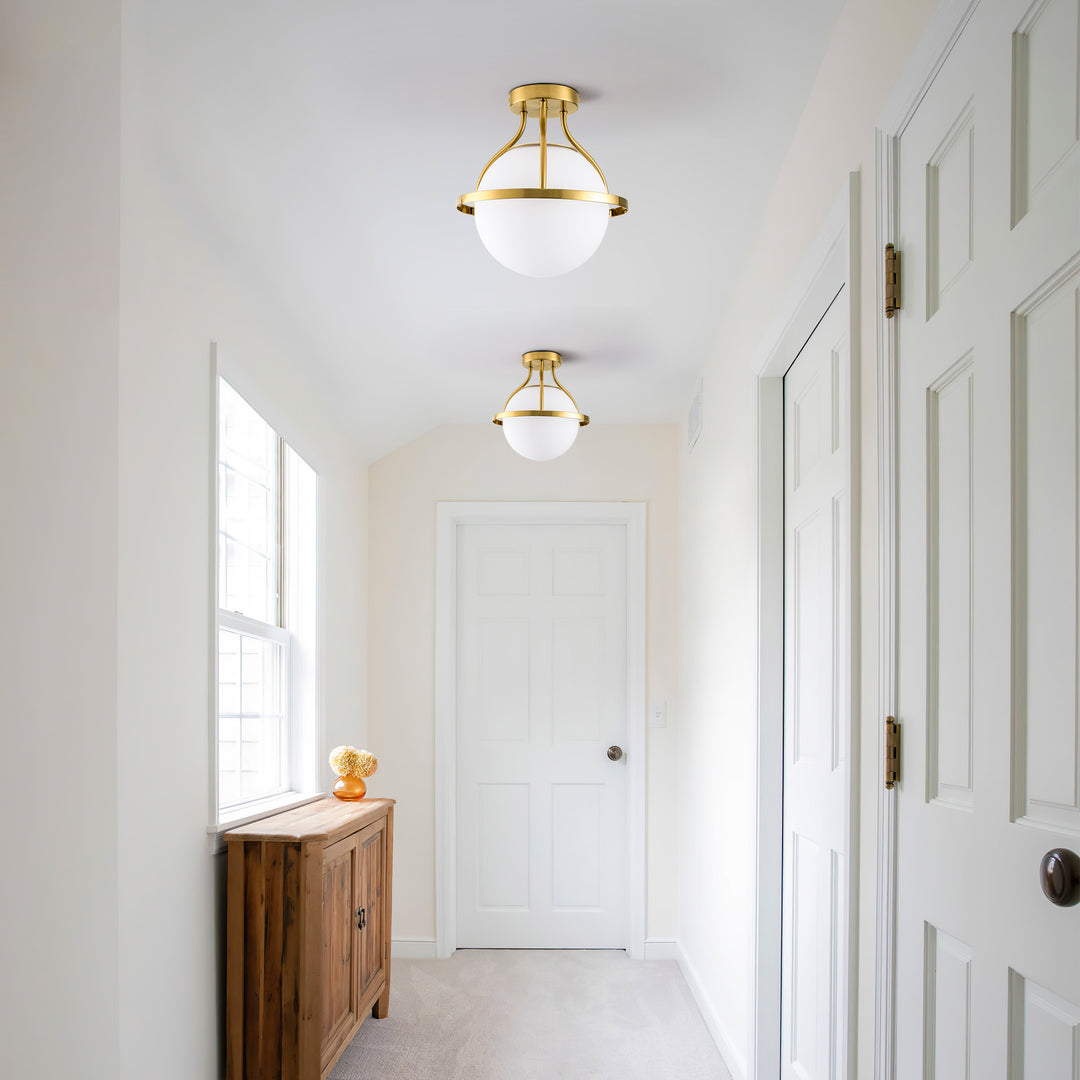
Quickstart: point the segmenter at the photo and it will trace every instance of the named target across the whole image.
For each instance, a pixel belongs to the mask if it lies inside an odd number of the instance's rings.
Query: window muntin
[[[290,750],[288,677],[290,648],[287,633],[279,641],[266,636],[257,627],[254,633],[246,632],[238,620],[222,620],[219,626],[218,681],[218,799],[223,808],[268,797],[290,790],[289,764]]]
[[[268,624],[282,626],[280,594],[281,560],[280,544],[282,439],[228,383],[221,379],[219,401],[219,511],[218,515],[219,605],[223,610],[239,613]]]

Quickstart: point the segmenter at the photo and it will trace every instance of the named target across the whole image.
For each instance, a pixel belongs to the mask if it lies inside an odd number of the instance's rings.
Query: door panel
[[[1080,979],[1080,908],[1054,908],[1040,894],[1039,863],[1046,849],[1080,843],[1080,730],[1078,726],[1078,513],[1080,254],[1080,153],[1077,149],[1078,0],[983,0],[973,13],[900,139],[899,209],[904,278],[899,324],[898,713],[903,733],[902,779],[897,792],[897,1077],[1075,1080]]]
[[[627,947],[627,902],[625,761],[610,761],[605,754],[609,744],[625,746],[627,694],[626,623],[626,528],[620,525],[472,525],[459,530],[457,601],[457,882],[458,947]]]
[[[781,1077],[803,1080],[830,1080],[846,1076],[850,1025],[848,993],[849,935],[849,790],[851,673],[850,668],[850,463],[848,454],[850,365],[848,292],[845,286],[785,375],[785,526],[784,849],[783,886]]]
[[[357,980],[359,960],[356,947],[355,912],[358,907],[358,837],[353,836],[326,849],[323,862],[322,923],[322,1059],[324,1066],[333,1056],[341,1040],[358,1020]]]
[[[1016,557],[1017,617],[1026,632],[1016,642],[1017,703],[1014,753],[1017,767],[1017,818],[1076,834],[1080,833],[1080,774],[1078,725],[1077,550],[1078,474],[1077,375],[1080,270],[1056,284],[1032,306],[1024,305],[1015,320],[1014,394],[1018,403],[1014,441],[1014,477],[1018,539]]]
[[[363,829],[359,835],[359,904],[363,911],[363,928],[358,930],[359,950],[359,1001],[364,1002],[383,976],[383,946],[385,938],[383,924],[382,883],[384,879],[385,833],[384,827],[380,824]]]

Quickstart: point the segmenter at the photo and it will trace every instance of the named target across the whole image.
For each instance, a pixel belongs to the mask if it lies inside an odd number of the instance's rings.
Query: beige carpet
[[[330,1080],[629,1080],[731,1080],[675,961],[631,961],[622,952],[462,950],[448,960],[394,960],[390,1016],[384,1020],[367,1019],[332,1071]]]

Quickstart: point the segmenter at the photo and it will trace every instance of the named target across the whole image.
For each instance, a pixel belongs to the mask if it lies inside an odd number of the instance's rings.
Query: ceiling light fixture
[[[605,234],[609,218],[627,213],[627,199],[610,193],[604,175],[593,158],[568,131],[567,117],[577,111],[580,95],[572,87],[547,83],[518,86],[509,93],[509,108],[521,118],[517,133],[483,168],[474,191],[458,198],[457,210],[474,216],[480,238],[491,255],[506,267],[526,276],[545,277],[561,275],[582,265],[597,250]],[[559,119],[568,145],[548,142],[548,121]],[[539,142],[519,143],[529,118],[539,119]]]
[[[558,457],[567,451],[575,441],[579,428],[589,424],[589,417],[579,412],[576,401],[558,380],[555,371],[562,363],[562,356],[555,351],[540,350],[523,353],[521,363],[529,371],[526,380],[508,397],[503,411],[493,416],[493,423],[501,426],[508,443],[519,455],[534,461],[547,461]],[[545,372],[549,372],[553,385],[545,385]],[[532,383],[533,373],[538,373],[539,383]]]

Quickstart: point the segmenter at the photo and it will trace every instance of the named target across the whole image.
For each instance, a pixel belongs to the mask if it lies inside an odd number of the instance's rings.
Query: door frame
[[[627,633],[627,707],[626,794],[628,925],[627,951],[632,959],[645,959],[646,860],[646,544],[647,504],[643,502],[440,502],[436,504],[435,689],[435,815],[436,957],[449,958],[456,949],[456,771],[457,715],[456,654],[458,539],[461,525],[622,525],[626,527],[627,555],[626,629]]]
[[[850,608],[847,614],[851,657],[849,694],[850,748],[848,795],[849,890],[847,1007],[849,1064],[855,1062],[858,922],[859,676],[859,429],[860,318],[859,313],[859,214],[860,172],[850,172],[820,231],[796,274],[773,330],[764,338],[755,363],[757,490],[757,741],[755,825],[756,839],[752,1006],[748,1076],[764,1078],[780,1076],[781,1055],[782,877],[783,857],[784,511],[784,376],[824,314],[845,286],[849,289],[850,392],[850,428],[847,441],[851,499],[850,576]]]
[[[883,251],[886,243],[900,241],[900,140],[980,0],[941,0],[876,124],[876,288],[878,487],[878,688],[879,714],[876,761],[884,761],[884,718],[896,714],[898,663],[898,410],[899,318],[885,318]],[[874,1080],[894,1080],[895,1050],[898,789],[886,790],[879,776],[878,791],[875,972],[875,1023]],[[900,304],[904,303],[902,278]]]

